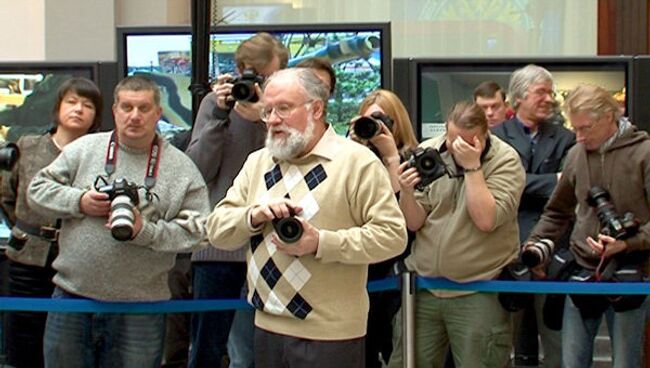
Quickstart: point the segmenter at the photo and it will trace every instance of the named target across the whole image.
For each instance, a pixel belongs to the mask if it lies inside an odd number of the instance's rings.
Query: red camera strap
[[[144,185],[148,190],[152,189],[155,185],[160,161],[161,149],[161,145],[160,138],[156,135],[153,140],[150,149],[145,176]],[[107,175],[109,177],[114,173],[117,165],[118,139],[114,130],[111,135],[107,150],[105,164],[104,168]]]

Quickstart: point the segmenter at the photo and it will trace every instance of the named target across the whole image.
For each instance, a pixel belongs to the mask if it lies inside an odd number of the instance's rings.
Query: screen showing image
[[[442,65],[437,66],[424,64],[421,69],[419,86],[421,134],[424,139],[445,133],[444,121],[447,114],[455,102],[462,100],[472,100],[474,88],[484,81],[495,81],[507,92],[511,72],[524,65],[465,66],[465,67]],[[625,109],[625,92],[627,84],[627,69],[624,63],[596,66],[572,65],[542,65],[552,73],[555,85],[556,99],[560,106],[569,91],[582,83],[589,83],[599,85],[611,92],[621,103]]]
[[[289,67],[293,67],[301,61],[311,57],[323,57],[328,59],[334,67],[337,79],[337,88],[328,105],[328,120],[340,134],[345,134],[349,120],[357,114],[359,104],[368,93],[382,86],[382,77],[384,54],[382,37],[386,37],[381,29],[355,30],[336,30],[318,31],[318,27],[314,25],[314,31],[268,31],[281,41],[290,51]],[[168,137],[180,131],[191,129],[191,95],[188,89],[191,81],[191,37],[189,33],[163,34],[145,34],[135,33],[125,35],[124,67],[127,74],[145,73],[151,76],[161,87],[163,95],[163,121],[159,125],[159,131]],[[237,74],[234,57],[236,49],[241,42],[253,36],[255,32],[217,32],[210,36],[210,49],[209,72],[211,80],[224,73]]]
[[[68,69],[54,70],[45,68],[41,71],[35,70],[4,69],[0,66],[0,141],[15,141],[21,136],[27,134],[42,134],[52,126],[52,112],[59,87],[67,80],[75,76],[80,76],[92,79],[92,68],[74,70]]]

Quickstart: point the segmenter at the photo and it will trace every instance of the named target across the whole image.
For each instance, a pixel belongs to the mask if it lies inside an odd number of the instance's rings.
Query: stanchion
[[[403,368],[415,368],[415,343],[414,339],[415,327],[414,323],[415,307],[415,297],[416,289],[415,276],[413,272],[404,272],[401,276],[402,304],[402,338]]]

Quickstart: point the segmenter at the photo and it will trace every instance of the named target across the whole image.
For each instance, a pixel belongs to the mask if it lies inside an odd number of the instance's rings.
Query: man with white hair
[[[494,134],[512,146],[518,153],[526,173],[526,184],[518,211],[518,217],[520,236],[520,244],[524,242],[539,219],[549,198],[558,183],[565,157],[575,142],[575,134],[561,125],[554,124],[549,119],[552,115],[554,102],[553,81],[551,73],[543,67],[531,64],[512,72],[509,86],[510,100],[516,111],[516,116],[491,130]],[[546,296],[537,294],[533,305],[526,307],[524,312],[515,316],[515,364],[536,365],[538,357],[537,348],[537,330],[539,333],[545,353],[544,368],[560,368],[561,335],[559,331],[548,328],[543,321],[542,311]],[[556,245],[566,247],[566,236],[561,244]]]
[[[404,250],[406,242],[406,227],[383,165],[369,150],[336,134],[325,120],[329,90],[309,68],[298,68],[278,71],[266,82],[262,100],[264,106],[260,114],[268,129],[265,148],[251,154],[223,200],[218,203],[206,222],[209,241],[224,249],[235,248],[249,238],[251,246],[248,252],[248,299],[256,309],[255,329],[255,365],[262,367],[364,367],[364,343],[368,306],[367,286],[367,264],[394,257]],[[302,229],[302,235],[294,242],[282,241],[272,224],[274,220],[284,219],[294,216]]]

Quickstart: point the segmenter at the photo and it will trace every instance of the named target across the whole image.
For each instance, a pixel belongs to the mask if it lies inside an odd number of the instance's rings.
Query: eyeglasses
[[[264,106],[260,111],[260,117],[262,121],[266,122],[270,119],[272,114],[275,113],[276,116],[281,119],[287,119],[292,115],[295,110],[303,106],[308,106],[314,101],[312,100],[307,101],[307,102],[294,106],[287,104],[281,104],[274,106]]]
[[[551,89],[542,88],[538,88],[531,91],[530,92],[536,96],[539,97],[546,97],[547,95],[551,95],[549,96],[554,99],[556,96],[556,92]]]

